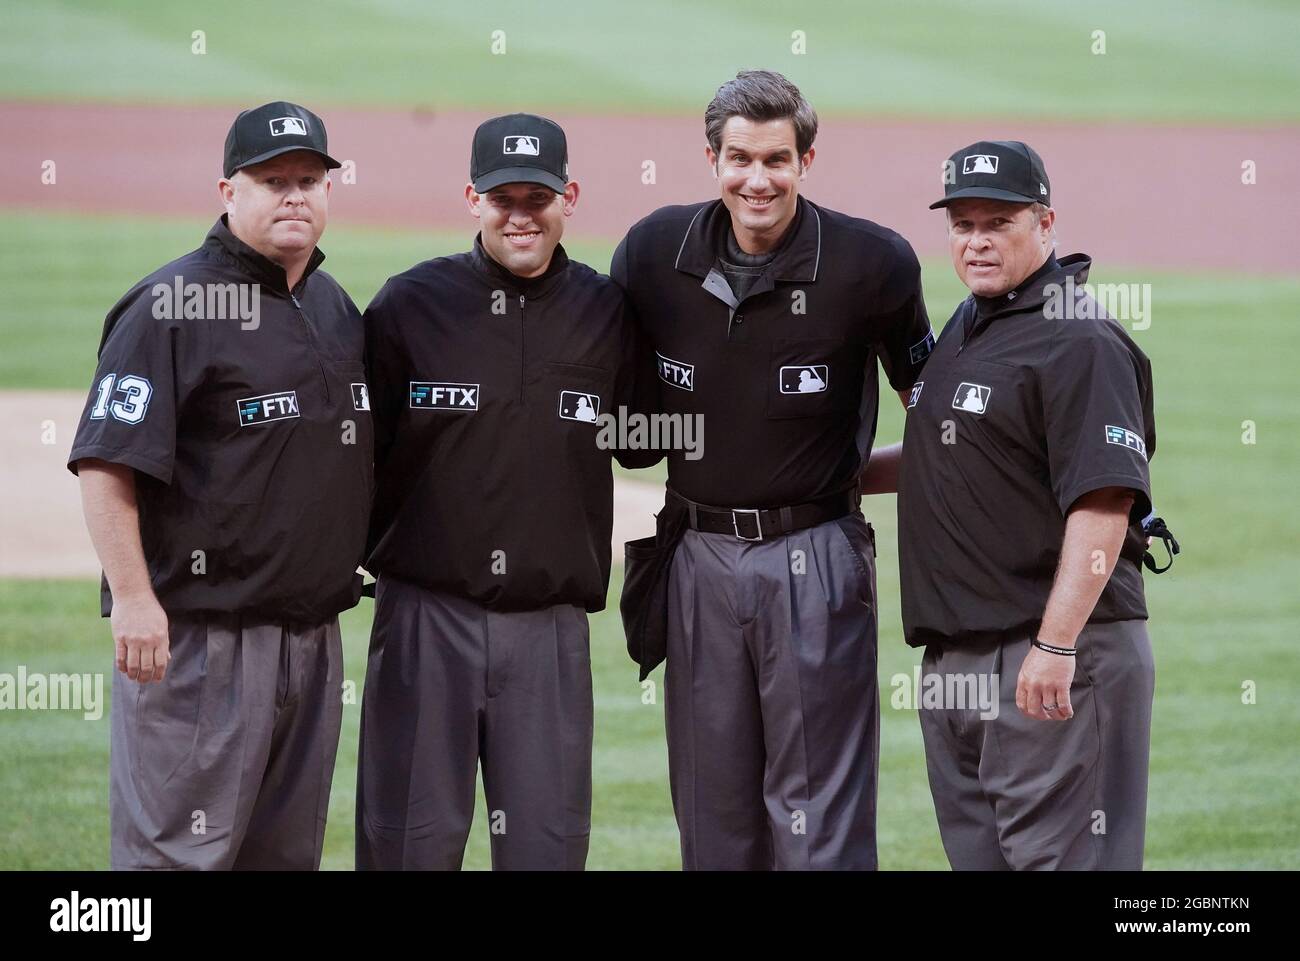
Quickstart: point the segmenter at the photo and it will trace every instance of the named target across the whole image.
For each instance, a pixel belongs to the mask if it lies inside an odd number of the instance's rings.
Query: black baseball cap
[[[930,209],[945,207],[955,200],[967,198],[987,198],[1022,203],[1040,202],[1050,207],[1050,184],[1041,157],[1027,144],[1017,141],[980,141],[953,153],[944,169],[945,197],[930,205]]]
[[[295,150],[305,150],[318,154],[323,160],[327,170],[342,166],[328,154],[326,130],[322,120],[306,108],[289,102],[277,101],[241,112],[234,121],[226,137],[223,176],[229,178],[240,169]]]
[[[491,119],[480,125],[474,133],[470,164],[470,178],[475,192],[484,193],[505,183],[520,182],[541,184],[562,194],[568,181],[567,142],[563,130],[553,121],[531,114],[517,113]]]

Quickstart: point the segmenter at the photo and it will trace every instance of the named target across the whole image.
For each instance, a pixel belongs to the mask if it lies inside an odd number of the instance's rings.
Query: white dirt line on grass
[[[99,566],[83,522],[77,478],[66,469],[66,460],[87,396],[81,391],[0,390],[0,450],[5,451],[0,483],[0,577],[31,578],[97,577]]]

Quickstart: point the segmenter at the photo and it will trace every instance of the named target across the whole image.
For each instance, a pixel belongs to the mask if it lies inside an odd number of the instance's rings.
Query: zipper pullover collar
[[[962,346],[994,320],[1012,314],[1041,310],[1051,295],[1062,296],[1057,291],[1048,291],[1048,287],[1064,288],[1067,278],[1073,278],[1074,285],[1081,287],[1086,281],[1092,262],[1090,257],[1084,254],[1072,254],[1057,260],[1054,254],[1049,254],[1047,261],[1016,288],[1006,294],[992,298],[982,297],[972,294],[968,299],[974,306],[966,316],[966,326]]]
[[[228,226],[227,215],[223,214],[210,230],[203,243],[204,249],[216,252],[234,263],[251,276],[253,280],[281,294],[293,297],[295,292],[289,290],[284,268],[242,241],[231,232]],[[295,290],[300,291],[308,278],[325,259],[325,253],[317,246],[312,252],[303,274]]]
[[[476,235],[470,257],[472,266],[491,286],[503,288],[512,293],[533,300],[544,297],[556,288],[570,262],[562,245],[557,243],[547,270],[540,276],[533,278],[524,278],[514,274],[491,258],[482,246],[481,233]]]

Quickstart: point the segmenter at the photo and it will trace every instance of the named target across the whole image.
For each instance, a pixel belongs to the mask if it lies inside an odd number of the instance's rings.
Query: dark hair
[[[818,127],[817,115],[796,86],[779,73],[765,70],[740,71],[736,77],[720,86],[705,112],[706,139],[716,155],[720,153],[723,127],[729,118],[739,116],[754,122],[788,119],[794,125],[797,152],[800,158],[812,147]]]

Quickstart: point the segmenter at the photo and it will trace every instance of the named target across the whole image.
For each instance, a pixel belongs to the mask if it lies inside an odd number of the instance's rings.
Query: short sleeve
[[[626,291],[628,286],[627,248],[630,234],[624,236],[616,248],[611,260],[610,277],[619,287]]]
[[[77,474],[79,461],[91,458],[128,466],[169,485],[174,463],[179,409],[191,392],[200,372],[185,369],[188,357],[196,355],[193,342],[200,335],[197,324],[154,318],[146,286],[122,300],[107,317],[97,367],[69,457],[68,468]]]
[[[409,377],[408,354],[400,335],[400,312],[396,303],[396,290],[391,279],[373,298],[363,316],[365,332],[365,362],[371,398],[371,413],[374,430],[375,462],[378,467],[386,461],[403,409],[409,402]]]
[[[897,391],[910,389],[917,381],[925,362],[933,348],[935,340],[924,301],[920,278],[920,264],[910,245],[899,236],[895,242],[893,264],[880,289],[879,299],[886,311],[880,338],[880,358],[890,385]]]
[[[624,295],[623,320],[623,353],[617,377],[616,394],[618,406],[625,408],[628,414],[649,418],[659,411],[659,380],[655,357],[648,338],[638,323],[634,309]],[[652,466],[660,461],[665,454],[661,449],[629,450],[615,449],[614,454],[619,464],[628,469],[639,469]]]
[[[1051,485],[1063,516],[1081,495],[1107,487],[1131,488],[1137,495],[1130,516],[1134,521],[1145,517],[1151,509],[1148,457],[1155,444],[1149,361],[1118,329],[1107,329],[1114,321],[1063,321],[1071,325],[1089,324],[1080,332],[1055,337],[1039,375]]]

